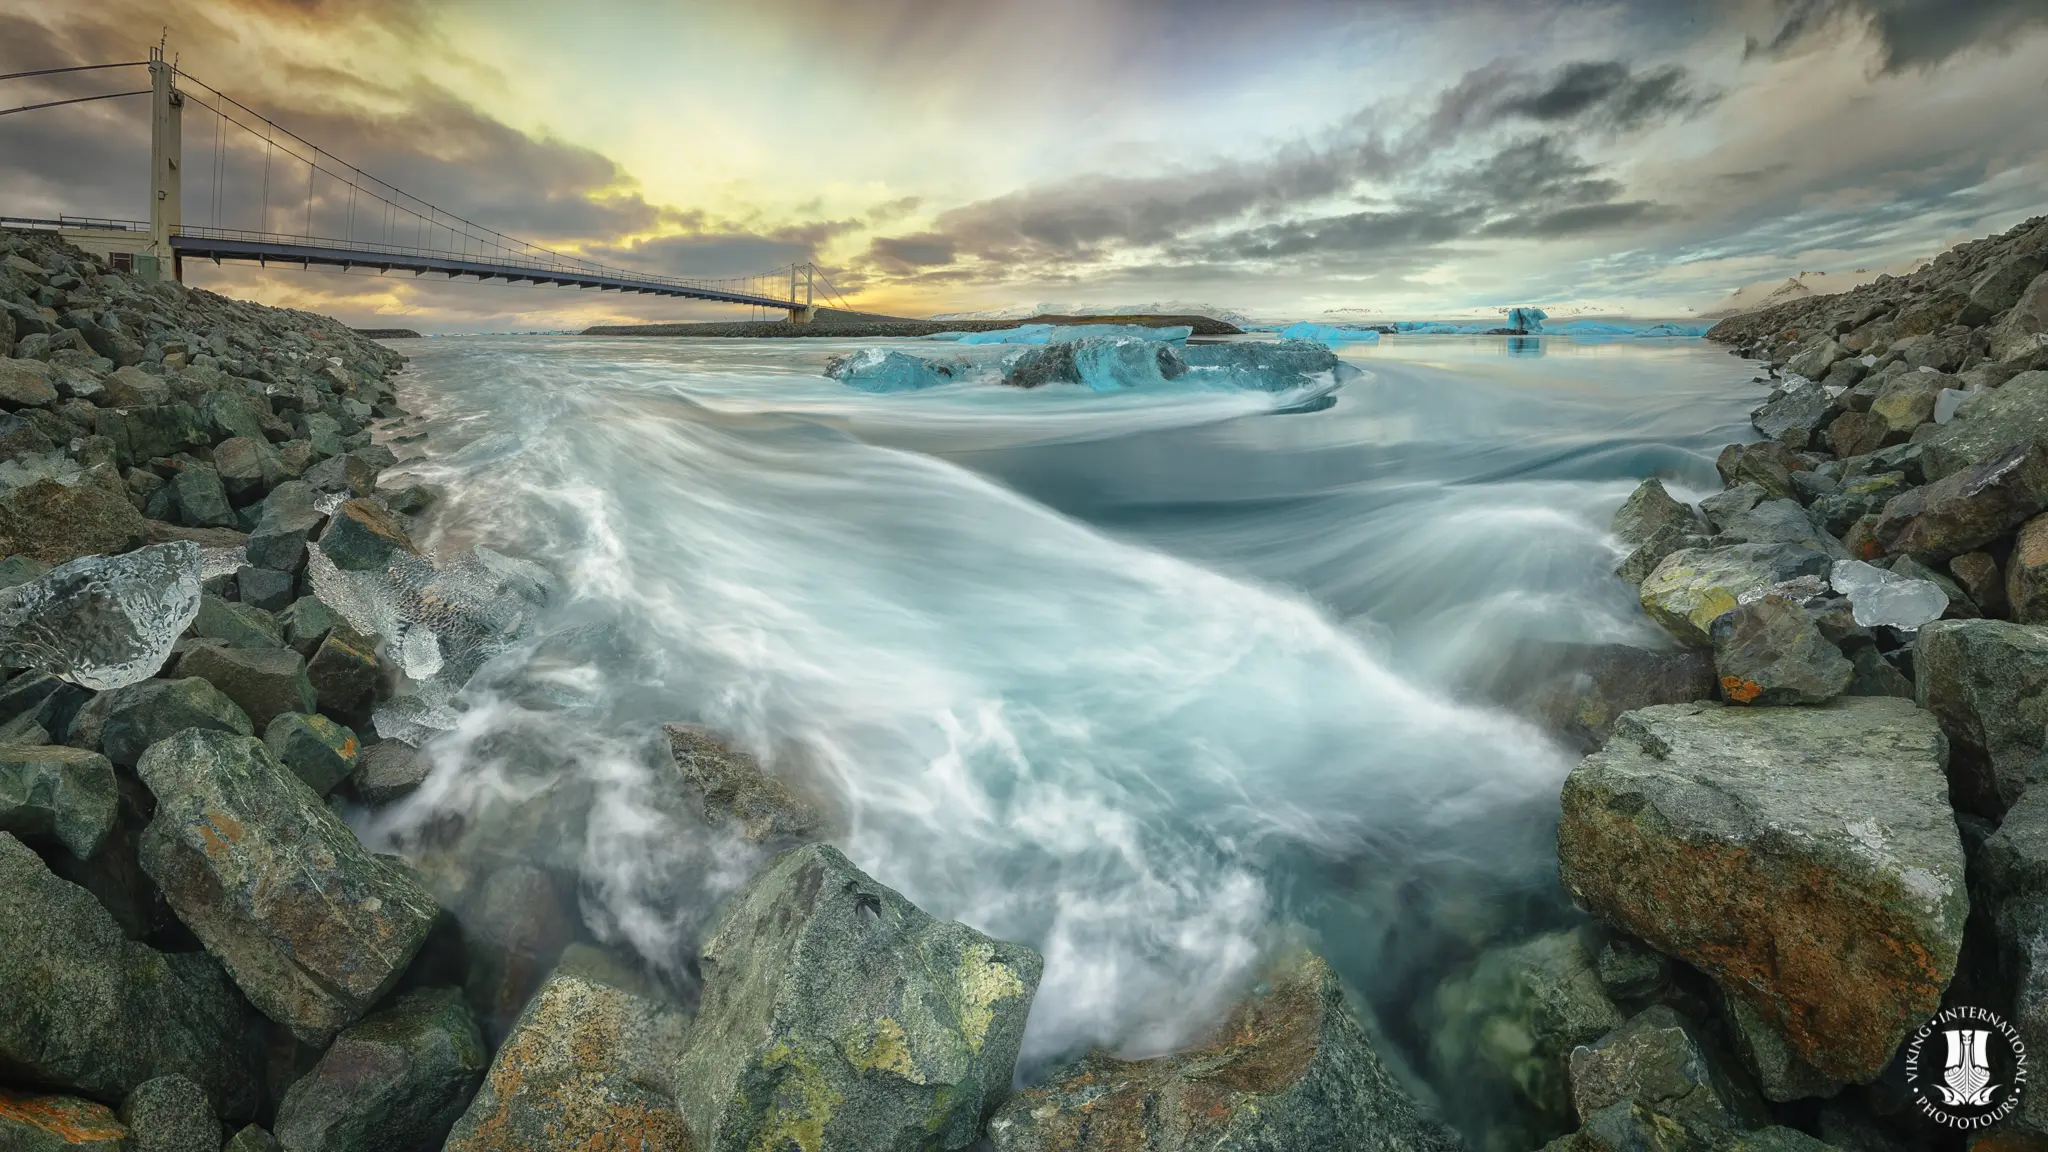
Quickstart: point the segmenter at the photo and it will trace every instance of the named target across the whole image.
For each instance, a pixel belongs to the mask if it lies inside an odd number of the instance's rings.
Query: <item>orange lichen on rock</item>
[[[7,1135],[8,1128],[28,1128],[80,1148],[103,1148],[111,1152],[120,1148],[128,1133],[112,1111],[101,1104],[66,1096],[20,1094],[0,1089],[0,1145],[13,1146]]]

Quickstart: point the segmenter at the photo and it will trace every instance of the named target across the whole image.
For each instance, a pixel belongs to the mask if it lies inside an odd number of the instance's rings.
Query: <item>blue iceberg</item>
[[[1303,339],[1329,346],[1347,343],[1377,343],[1382,335],[1378,330],[1370,328],[1358,328],[1318,324],[1302,321],[1278,330],[1278,335],[1283,339]]]
[[[1549,317],[1542,309],[1533,307],[1514,307],[1509,310],[1506,326],[1525,334],[1536,334],[1544,331],[1543,322]]]
[[[1016,344],[1046,344],[1055,326],[1048,324],[1027,324],[1012,328],[983,331],[950,331],[927,335],[921,338],[932,341],[944,341],[967,345]]]
[[[858,389],[875,393],[890,393],[920,390],[957,382],[972,373],[972,365],[963,359],[928,360],[892,350],[865,348],[849,355],[832,357],[827,363],[824,375]]]
[[[1329,348],[1310,340],[1213,344],[1178,347],[1159,342],[1117,337],[1097,337],[1030,350],[1007,363],[1002,384],[1027,389],[1055,383],[1080,384],[1095,391],[1108,392],[1173,385],[1179,387],[1280,393],[1309,387],[1332,391],[1341,379],[1358,371],[1342,363]]]

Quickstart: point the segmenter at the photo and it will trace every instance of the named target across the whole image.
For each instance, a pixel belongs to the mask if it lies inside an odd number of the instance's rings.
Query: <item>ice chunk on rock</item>
[[[89,689],[107,691],[146,680],[162,667],[179,635],[192,623],[199,610],[204,567],[201,547],[180,540],[114,556],[87,556],[56,567],[39,579],[0,591],[0,659],[49,673]]]
[[[1937,395],[1933,412],[1933,421],[1938,424],[1946,424],[1951,420],[1963,402],[1974,394],[1970,391],[1945,388]]]
[[[1911,631],[1941,617],[1948,607],[1948,597],[1940,587],[1931,581],[1903,577],[1862,561],[1837,561],[1830,572],[1834,590],[1850,598],[1855,622],[1865,627],[1886,626]]]
[[[1327,346],[1349,343],[1378,343],[1381,333],[1375,329],[1316,324],[1304,321],[1287,326],[1279,330],[1278,334],[1283,340],[1292,339],[1308,340]]]
[[[1108,392],[1158,385],[1181,378],[1188,371],[1180,349],[1167,342],[1130,337],[1097,337],[1048,345],[1021,353],[1006,363],[1002,384],[1029,389],[1052,383],[1079,383],[1095,391]]]
[[[834,357],[827,362],[825,375],[851,387],[874,393],[889,393],[920,390],[956,382],[971,374],[972,366],[963,359],[931,360],[909,355],[900,351],[866,348],[846,356]]]

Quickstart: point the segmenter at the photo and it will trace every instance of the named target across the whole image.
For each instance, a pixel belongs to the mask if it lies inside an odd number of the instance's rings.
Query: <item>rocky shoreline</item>
[[[1667,650],[1557,646],[1532,656],[1553,674],[1501,696],[1588,753],[1563,786],[1557,850],[1563,889],[1591,916],[1564,930],[1484,947],[1416,1008],[1443,1100],[1418,1081],[1362,1002],[1312,950],[1286,953],[1203,1042],[1145,1061],[1092,1053],[1020,1091],[1011,1082],[1042,959],[1030,949],[927,915],[831,848],[832,814],[705,729],[677,723],[660,735],[661,803],[774,856],[726,905],[688,965],[700,980],[687,989],[596,939],[580,920],[575,875],[546,853],[470,852],[461,827],[395,857],[365,847],[351,823],[408,800],[430,773],[427,720],[555,594],[549,573],[488,549],[431,557],[412,538],[435,493],[403,478],[374,431],[398,417],[398,355],[329,320],[118,275],[45,234],[0,232],[0,1042],[0,1147],[212,1150],[555,1149],[1301,1149],[1793,1152],[2048,1147],[2048,1099],[2026,1091],[1996,1126],[1974,1135],[1927,1121],[1901,1068],[1906,1043],[1941,1008],[1989,1009],[2048,1051],[2048,789],[2032,789],[2048,750],[2048,219],[1951,252],[1915,276],[1726,321],[1710,335],[1769,367],[1754,441],[1721,452],[1723,491],[1692,507],[1648,479],[1614,517],[1624,579],[1675,643]]]

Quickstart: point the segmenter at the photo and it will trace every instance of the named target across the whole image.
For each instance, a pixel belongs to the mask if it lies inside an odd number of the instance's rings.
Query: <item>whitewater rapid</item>
[[[400,399],[412,414],[392,435],[410,473],[447,490],[425,534],[437,549],[482,542],[547,564],[563,581],[538,637],[472,683],[460,727],[430,746],[437,770],[427,789],[367,833],[395,844],[453,818],[488,829],[496,805],[541,797],[566,806],[550,862],[577,874],[586,925],[684,983],[702,919],[756,864],[748,848],[665,816],[653,799],[659,723],[708,723],[825,801],[853,862],[931,912],[1040,949],[1047,961],[1026,1037],[1024,1075],[1091,1043],[1138,1055],[1168,1048],[1209,1024],[1281,938],[1311,938],[1401,1032],[1406,1001],[1475,949],[1562,914],[1550,844],[1566,753],[1471,692],[1522,638],[1656,642],[1618,582],[1605,518],[1644,473],[1703,489],[1757,394],[1737,361],[1697,341],[1541,342],[1542,356],[1506,356],[1498,338],[1398,337],[1342,353],[1365,371],[1327,412],[1275,416],[1264,393],[1132,396],[968,386],[897,395],[858,394],[817,374],[839,342],[607,340],[530,337],[409,341]]]

